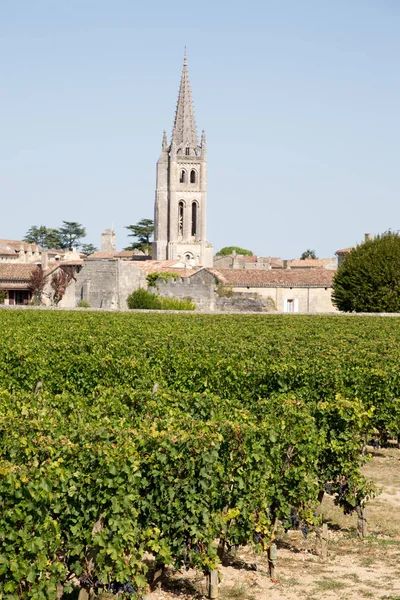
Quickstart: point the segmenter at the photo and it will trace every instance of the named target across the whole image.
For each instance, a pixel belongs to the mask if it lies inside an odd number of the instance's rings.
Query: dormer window
[[[186,147],[186,156],[189,156],[190,154],[190,148],[188,147]]]

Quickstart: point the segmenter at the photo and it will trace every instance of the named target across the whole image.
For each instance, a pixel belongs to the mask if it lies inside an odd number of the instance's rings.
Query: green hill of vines
[[[106,589],[139,599],[147,587],[144,554],[151,551],[159,564],[188,565],[207,571],[218,567],[217,541],[226,547],[252,543],[262,552],[273,542],[277,521],[291,527],[294,513],[302,527],[319,526],[315,510],[326,489],[347,512],[363,505],[375,492],[360,472],[363,447],[373,434],[384,440],[400,431],[400,376],[398,370],[400,350],[400,322],[397,318],[256,316],[153,315],[0,310],[0,595],[9,598],[54,598],[60,587],[67,593],[76,579],[87,588]]]

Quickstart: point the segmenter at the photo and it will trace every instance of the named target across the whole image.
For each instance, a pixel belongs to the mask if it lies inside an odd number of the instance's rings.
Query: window
[[[188,147],[186,147],[186,153],[185,151],[187,157],[188,156],[190,155],[190,148]]]
[[[298,313],[299,311],[299,300],[297,299],[287,299],[284,304],[284,312],[289,313]]]
[[[190,183],[192,184],[196,183],[196,172],[195,170],[191,170],[190,175]]]
[[[186,181],[186,172],[183,168],[180,173],[180,183],[185,183]]]
[[[182,201],[180,201],[178,207],[178,234],[182,236],[183,234],[183,230],[184,210],[184,202]]]
[[[192,236],[196,236],[197,232],[197,208],[198,210],[197,202],[193,202],[192,205],[191,225],[191,234]]]

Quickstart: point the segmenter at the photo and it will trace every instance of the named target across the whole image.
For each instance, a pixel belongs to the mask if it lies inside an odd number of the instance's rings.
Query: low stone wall
[[[223,298],[217,298],[215,307],[217,311],[236,312],[264,312],[264,307],[262,301],[254,298],[236,297],[227,298],[221,297]]]
[[[171,279],[166,282],[163,280],[157,280],[156,285],[155,292],[164,297],[173,297],[183,299],[190,299],[195,303],[198,310],[214,310],[216,301],[216,286],[212,284],[200,282],[198,281],[192,282],[190,278],[179,278],[177,279]]]

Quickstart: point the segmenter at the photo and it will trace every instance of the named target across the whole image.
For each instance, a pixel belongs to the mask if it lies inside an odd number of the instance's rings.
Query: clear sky
[[[204,0],[197,2],[114,0],[0,0],[0,238],[20,239],[31,225],[59,226],[62,220],[78,221],[87,227],[87,241],[99,245],[102,230],[114,225],[119,249],[129,244],[124,226],[153,215],[155,166],[161,148],[162,130],[171,134],[185,44],[199,133],[206,129],[209,176],[208,238],[217,249],[225,245],[241,245],[263,256],[297,257],[308,247],[324,257],[362,240],[364,233],[400,229],[400,68],[400,0]]]

